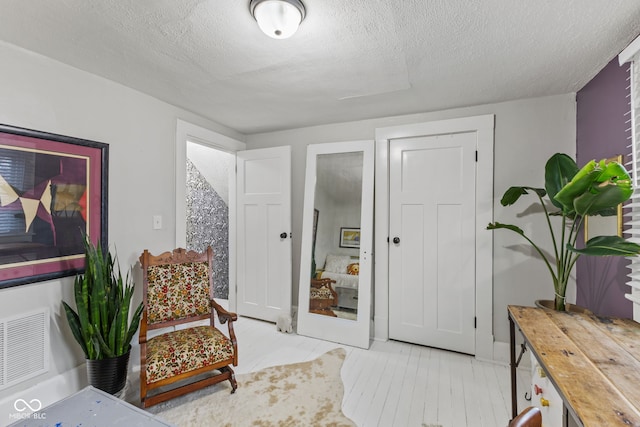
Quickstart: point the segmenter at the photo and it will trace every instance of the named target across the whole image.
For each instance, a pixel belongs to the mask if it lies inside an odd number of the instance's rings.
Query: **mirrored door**
[[[368,348],[371,305],[372,238],[373,230],[373,168],[374,158],[372,140],[351,142],[309,145],[307,154],[299,292],[298,333],[345,344]]]

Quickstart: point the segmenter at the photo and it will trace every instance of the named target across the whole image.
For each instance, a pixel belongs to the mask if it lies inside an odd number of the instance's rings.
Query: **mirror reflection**
[[[353,320],[357,320],[358,305],[360,237],[360,229],[362,196],[363,152],[320,154],[316,160],[316,181],[311,256],[311,270],[309,312],[316,314]]]

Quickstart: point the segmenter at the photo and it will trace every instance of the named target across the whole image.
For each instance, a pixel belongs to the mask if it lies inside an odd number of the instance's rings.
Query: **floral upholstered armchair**
[[[145,250],[140,258],[143,271],[143,298],[144,308],[139,337],[141,362],[140,379],[140,398],[144,408],[228,379],[232,388],[231,393],[235,392],[237,385],[231,365],[238,366],[237,343],[232,323],[237,319],[237,315],[227,311],[213,300],[212,266],[213,250],[209,247],[205,252],[200,253],[179,248],[156,256]],[[166,387],[178,381],[202,374],[209,371],[213,374],[179,387]],[[148,339],[147,331],[168,328],[169,332],[165,332]],[[220,324],[229,324],[226,335],[216,327],[215,318],[216,313]],[[175,326],[194,322],[199,322],[188,327],[175,330]],[[151,391],[160,387],[170,388],[150,395]],[[202,326],[202,320],[208,320],[208,324]]]
[[[338,304],[338,295],[331,285],[336,282],[335,280],[329,279],[311,279],[309,309],[311,313],[322,314],[335,317],[335,313],[330,308]]]

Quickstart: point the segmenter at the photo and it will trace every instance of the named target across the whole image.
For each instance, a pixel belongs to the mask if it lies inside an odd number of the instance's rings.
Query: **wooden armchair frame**
[[[331,309],[332,306],[336,306],[338,303],[338,294],[333,288],[332,283],[336,283],[336,281],[328,278],[322,279],[311,279],[311,288],[309,306],[310,312],[335,316],[335,315]],[[322,288],[325,288],[329,290],[331,298],[314,298],[313,296],[314,290],[318,290]]]
[[[140,257],[143,273],[143,299],[144,307],[139,336],[141,364],[140,373],[140,396],[143,407],[147,407],[225,380],[230,380],[233,394],[237,387],[234,372],[230,365],[237,366],[238,361],[237,342],[232,323],[238,318],[236,314],[227,311],[213,299],[213,285],[212,272],[213,252],[210,246],[205,252],[200,253],[180,248],[155,256],[145,250]],[[178,373],[169,371],[166,365],[159,375],[152,370],[158,365],[157,360],[166,360],[156,356],[163,351],[164,356],[176,354],[180,349],[170,345],[160,346],[163,340],[177,339],[183,341],[198,330],[198,338],[204,337],[205,344],[201,348],[211,345],[218,346],[216,351],[211,351],[209,359],[202,361],[201,366],[180,368]],[[219,373],[192,382],[150,395],[150,391],[163,387],[210,371],[219,371]],[[196,296],[189,294],[187,309],[183,310],[184,305],[177,307],[173,306],[163,312],[165,302],[169,305],[176,301],[184,303],[177,298],[173,300],[169,296],[194,292]],[[148,331],[173,327],[194,322],[200,322],[190,327],[164,332],[148,339]],[[155,278],[154,267],[163,274],[172,278],[174,283],[167,283],[158,289],[159,283],[153,283]],[[228,332],[226,336],[216,328],[215,321],[216,312],[220,324],[228,323]],[[184,280],[180,274],[188,274],[189,280]],[[209,320],[208,325],[202,326],[203,320]],[[156,375],[159,379],[149,378]],[[150,275],[152,280],[150,293]],[[191,276],[191,268],[195,272]]]

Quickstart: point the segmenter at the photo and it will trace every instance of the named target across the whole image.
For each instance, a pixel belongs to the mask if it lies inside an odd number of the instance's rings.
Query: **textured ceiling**
[[[274,40],[262,34],[248,11],[249,0],[55,0],[2,0],[0,7],[0,39],[131,87],[247,134],[266,131],[435,110],[577,91],[640,33],[640,3],[636,0],[347,0],[303,0],[308,13],[298,32],[288,40]]]

